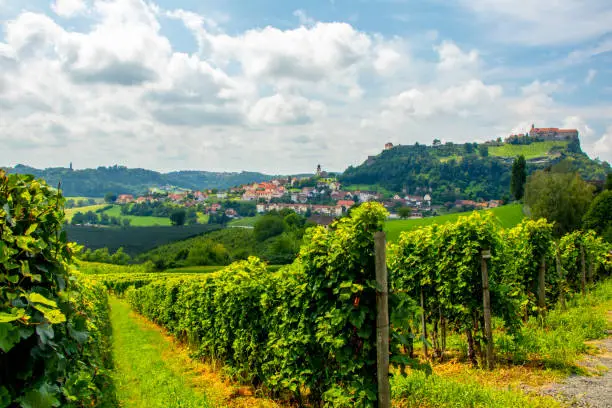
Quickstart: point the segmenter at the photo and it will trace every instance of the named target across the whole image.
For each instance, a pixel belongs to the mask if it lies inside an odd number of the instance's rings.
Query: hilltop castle
[[[534,141],[570,141],[578,139],[579,133],[577,129],[544,128],[536,128],[534,124],[533,124],[528,134],[517,134],[508,136],[505,140],[506,143],[521,142],[528,138]]]

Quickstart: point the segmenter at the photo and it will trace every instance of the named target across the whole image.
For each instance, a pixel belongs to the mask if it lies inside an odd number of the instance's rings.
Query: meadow
[[[526,145],[521,145],[505,144],[501,146],[492,146],[488,148],[489,156],[506,157],[515,157],[521,155],[523,155],[527,160],[547,156],[551,150],[556,147],[561,148],[566,148],[569,143],[565,141],[546,141],[542,142],[537,142]]]
[[[121,206],[115,204],[113,207],[103,212],[109,216],[117,217],[123,219],[129,219],[131,223],[130,225],[136,227],[166,226],[170,226],[172,221],[167,217],[142,216],[124,215],[121,214]]]
[[[436,224],[443,224],[456,221],[459,217],[471,214],[473,212],[461,212],[432,217],[428,217],[419,219],[393,220],[387,221],[384,228],[387,233],[387,237],[388,241],[396,241],[402,231],[411,231],[421,227]],[[522,210],[522,205],[518,204],[511,204],[487,210],[480,211],[491,211],[500,223],[503,228],[510,228],[515,226],[521,222],[525,217]]]

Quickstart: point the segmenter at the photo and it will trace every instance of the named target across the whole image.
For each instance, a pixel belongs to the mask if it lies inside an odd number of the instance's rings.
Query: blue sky
[[[116,164],[157,169],[252,170],[279,173],[311,171],[318,162],[329,170],[341,170],[379,152],[387,140],[396,144],[429,143],[435,138],[453,142],[484,141],[528,128],[532,123],[544,127],[574,127],[580,130],[584,150],[592,156],[612,162],[612,4],[607,0],[462,0],[451,1],[381,0],[250,1],[140,0],[0,0],[0,125],[0,165],[64,166],[72,160],[77,168]]]

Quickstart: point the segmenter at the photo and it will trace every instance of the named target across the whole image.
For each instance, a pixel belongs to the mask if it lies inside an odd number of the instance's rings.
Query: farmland
[[[217,225],[202,225],[199,224],[195,225],[176,227],[168,226],[161,226],[118,228],[113,228],[89,226],[79,226],[65,225],[64,229],[67,233],[69,240],[76,242],[93,250],[101,248],[108,248],[110,252],[114,252],[121,247],[131,256],[137,255],[162,245],[200,235],[221,228]]]
[[[396,241],[402,231],[410,231],[418,228],[435,224],[442,224],[450,222],[455,222],[459,217],[468,215],[472,212],[465,212],[461,213],[455,213],[434,217],[429,217],[417,219],[399,220],[395,220],[387,221],[385,225],[385,230],[388,235],[388,240],[392,241]],[[524,216],[522,209],[522,205],[518,204],[513,204],[495,208],[487,211],[491,211],[500,223],[502,227],[507,228],[513,227],[520,223]]]
[[[488,149],[490,155],[500,157],[514,157],[522,155],[528,160],[547,156],[553,148],[558,148],[562,150],[567,148],[568,142],[562,141],[545,141],[541,142],[536,142],[526,145],[516,145],[507,143],[501,146],[490,146]]]
[[[407,320],[394,330],[396,340],[408,330],[416,334],[413,340],[402,343],[405,358],[415,359],[406,376],[395,376],[392,381],[396,406],[475,406],[504,407],[510,405],[533,407],[563,406],[552,398],[526,394],[519,390],[522,385],[537,387],[556,381],[578,370],[577,362],[588,349],[585,342],[603,337],[606,326],[606,312],[612,308],[612,282],[606,279],[590,286],[589,295],[573,294],[579,274],[573,249],[576,242],[589,242],[588,251],[601,251],[603,247],[593,236],[568,235],[562,239],[559,248],[562,265],[567,272],[567,287],[572,289],[565,297],[566,311],[558,307],[556,286],[562,285],[553,269],[547,279],[550,285],[545,303],[548,312],[542,321],[534,297],[532,280],[540,267],[527,261],[540,258],[540,250],[551,243],[551,224],[529,221],[516,228],[504,229],[491,213],[481,211],[434,229],[428,226],[405,233],[397,244],[389,244],[388,264],[392,291],[404,293],[403,307]],[[307,348],[313,353],[338,356],[330,360],[318,358],[312,361],[336,365],[331,386],[342,379],[346,368],[365,371],[359,378],[367,378],[367,356],[372,352],[371,343],[355,357],[343,361],[344,351],[352,350],[352,337],[371,338],[372,333],[352,329],[358,325],[367,329],[374,324],[370,310],[374,293],[368,286],[352,284],[351,265],[370,265],[372,253],[363,250],[358,238],[368,240],[360,231],[373,229],[373,222],[380,226],[385,219],[382,212],[373,219],[363,218],[378,207],[367,205],[354,212],[351,219],[345,219],[336,231],[312,230],[298,262],[280,269],[266,266],[254,258],[224,267],[194,267],[169,270],[162,273],[120,272],[114,267],[106,274],[97,273],[87,278],[104,284],[116,294],[127,299],[132,310],[158,324],[169,333],[190,339],[192,354],[207,362],[214,352],[217,364],[223,364],[234,380],[246,385],[263,384],[267,387],[281,387],[284,395],[291,392],[272,380],[271,373],[293,376],[290,366],[281,371],[284,361],[297,361],[286,356]],[[479,330],[472,329],[472,314],[483,316],[479,300],[480,258],[462,250],[473,245],[491,248],[497,257],[491,264],[491,269],[500,271],[498,277],[518,291],[514,296],[500,295],[502,281],[494,280],[491,287],[496,301],[493,310],[493,336],[499,366],[492,371],[483,371],[486,361],[481,345],[469,343]],[[328,295],[310,291],[320,282],[337,282],[339,296],[351,305],[342,324],[333,329],[316,323],[327,307]],[[135,325],[126,320],[128,304],[113,299],[112,304],[123,312],[113,316],[115,327],[130,324],[129,343],[115,345],[127,358],[136,359],[138,347],[168,347],[168,339],[148,340],[148,334],[139,335]],[[425,294],[424,308],[446,311],[445,296],[452,296],[452,306],[464,308],[469,325],[451,314],[440,319],[454,329],[447,332],[439,324],[437,312],[426,319],[429,353],[418,339],[422,332],[419,309],[411,300],[421,287]],[[182,374],[171,364],[151,355],[152,364],[166,367],[159,377],[172,381],[193,381],[190,370]],[[328,337],[307,341],[301,331],[311,324]],[[312,373],[303,378],[303,387],[314,387],[317,372],[307,370],[307,361],[294,369]],[[434,282],[447,282],[443,287],[421,284],[422,275],[431,273]],[[509,206],[495,216],[510,219],[517,209]],[[310,251],[324,245],[324,258]],[[150,402],[166,392],[164,387],[157,393],[151,393]],[[543,247],[538,244],[524,247],[522,242],[549,242]],[[348,405],[335,401],[332,406],[356,406],[352,397]],[[261,397],[254,405],[274,404]],[[141,361],[139,371],[154,370]],[[142,388],[154,387],[144,378]],[[303,301],[312,298],[318,300],[313,305]],[[356,321],[355,310],[363,311],[360,318]],[[178,386],[179,395],[188,386]],[[345,338],[341,345],[332,339]],[[594,268],[602,273],[606,265]],[[516,315],[506,313],[516,307]],[[545,258],[555,255],[545,252]]]
[[[109,216],[118,217],[122,219],[129,219],[131,223],[131,226],[138,227],[163,226],[170,226],[171,222],[169,218],[165,217],[142,216],[124,215],[121,214],[121,208],[119,205],[115,205],[110,209],[103,212]]]

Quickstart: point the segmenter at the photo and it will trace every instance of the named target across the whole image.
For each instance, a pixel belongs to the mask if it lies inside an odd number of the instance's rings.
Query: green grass
[[[234,227],[242,227],[246,226],[253,227],[257,221],[261,216],[262,215],[256,215],[258,216],[250,217],[246,217],[230,221],[227,226]]]
[[[168,269],[162,272],[165,273],[192,274],[197,274],[210,273],[218,271],[226,267],[227,266],[220,266],[208,265],[206,266],[193,266],[177,268]],[[268,272],[275,272],[285,265],[268,265]]]
[[[98,204],[94,205],[81,207],[69,208],[71,209],[65,209],[65,219],[69,222],[71,221],[74,214],[78,212],[85,213],[89,211],[91,211],[95,212],[95,211],[105,207],[108,204]]]
[[[385,229],[389,241],[396,241],[402,231],[410,231],[425,226],[435,224],[442,224],[456,221],[459,217],[471,214],[471,212],[462,212],[443,215],[435,217],[429,217],[420,219],[400,220],[395,220],[387,221]],[[492,211],[499,220],[501,224],[504,228],[509,228],[514,226],[521,222],[524,217],[521,204],[513,204],[492,209],[486,211]]]
[[[456,381],[435,375],[426,376],[423,372],[411,372],[407,377],[396,376],[392,378],[392,390],[394,402],[393,406],[405,408],[412,407],[493,407],[505,408],[510,407],[561,407],[561,404],[549,397],[527,396],[519,390],[501,390],[483,386],[475,381]]]
[[[138,227],[161,226],[170,226],[172,221],[167,217],[140,216],[126,215],[121,215],[121,206],[115,204],[112,208],[104,212],[106,215],[111,216],[118,217],[122,219],[129,219],[131,222],[131,226]]]
[[[454,161],[459,162],[464,158],[461,156],[455,155],[451,155],[453,156],[442,157],[438,160],[442,163],[446,163],[452,160],[456,160]]]
[[[171,347],[169,340],[163,337],[160,331],[148,327],[131,313],[129,305],[111,296],[110,300],[113,335],[113,357],[116,366],[113,377],[121,407],[132,408],[203,408],[213,406],[205,395],[193,386],[195,373],[187,367],[176,367],[173,363]]]
[[[521,145],[505,144],[501,146],[492,146],[488,148],[489,156],[508,157],[515,157],[522,154],[527,160],[546,156],[553,147],[560,147],[564,148],[567,147],[568,142],[564,141],[546,141],[542,142],[536,142],[529,145]]]
[[[209,220],[209,215],[201,212],[199,212],[197,213],[198,219],[198,223],[203,224],[207,224]]]
[[[224,268],[226,266],[207,265],[209,266],[194,266],[177,268],[169,269],[165,270],[164,273],[180,273],[184,274],[193,273],[208,273],[215,272],[219,270]]]
[[[375,192],[387,195],[393,195],[390,191],[383,187],[377,184],[372,185],[364,184],[351,184],[353,185],[342,186],[342,190],[351,192],[358,191],[366,191]]]
[[[95,201],[95,203],[98,204],[103,204],[105,199],[97,197],[92,197],[72,196],[66,196],[65,199],[68,200],[74,200],[75,203],[79,203],[77,202],[83,200],[87,201],[90,199],[96,200]]]

